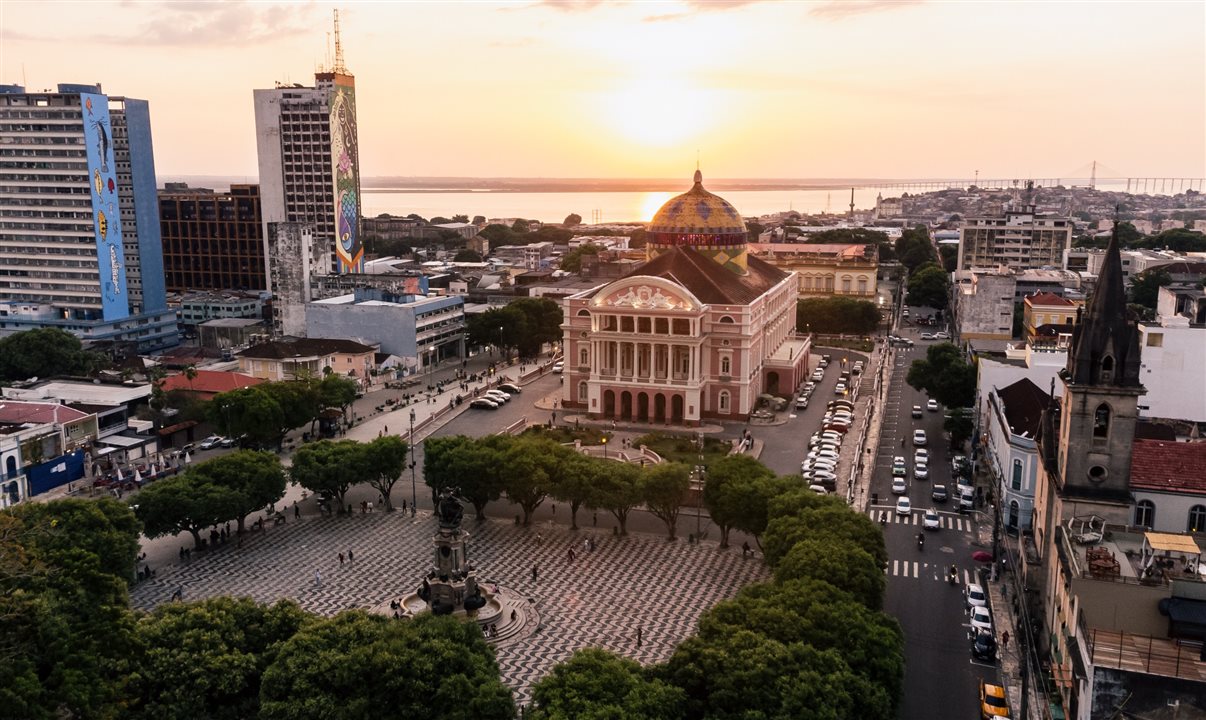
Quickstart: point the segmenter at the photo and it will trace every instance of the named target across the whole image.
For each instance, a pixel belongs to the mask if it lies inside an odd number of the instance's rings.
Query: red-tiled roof
[[[1206,441],[1190,442],[1172,442],[1153,440],[1137,440],[1133,443],[1131,481],[1131,487],[1142,489],[1187,492],[1206,495]]]
[[[1074,307],[1075,303],[1061,296],[1048,292],[1043,292],[1025,297],[1026,302],[1032,305],[1053,306]]]
[[[4,399],[0,399],[0,424],[28,424],[67,423],[88,417],[89,414],[58,403],[42,402],[29,402]]]
[[[787,273],[754,256],[747,256],[747,273],[741,275],[724,268],[716,262],[693,250],[674,246],[626,276],[647,276],[660,277],[678,283],[690,291],[704,304],[745,305],[749,304],[787,277]]]
[[[165,379],[162,384],[163,391],[168,392],[175,390],[180,390],[199,393],[216,394],[259,384],[266,381],[262,379],[239,373],[218,371],[196,370],[196,377],[191,380],[183,373],[171,376]]]

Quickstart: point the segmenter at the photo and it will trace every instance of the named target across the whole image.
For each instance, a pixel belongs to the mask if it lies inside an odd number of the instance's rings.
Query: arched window
[[[1114,363],[1112,356],[1106,355],[1101,362],[1101,382],[1111,382],[1113,377]]]
[[[1137,503],[1135,511],[1135,518],[1134,525],[1151,529],[1154,525],[1154,514],[1155,510],[1154,503],[1148,500],[1142,500]]]
[[[718,401],[719,411],[722,413],[726,413],[730,412],[730,393],[727,391],[721,391],[718,396]]]
[[[1104,439],[1108,437],[1111,414],[1110,408],[1107,404],[1103,403],[1097,407],[1094,417],[1093,437]]]
[[[734,319],[730,316],[726,315],[719,318],[719,323],[726,324],[734,324]]]
[[[1018,459],[1013,460],[1011,486],[1013,490],[1018,491],[1022,490],[1023,465],[1022,461]]]
[[[1195,505],[1189,510],[1187,528],[1187,532],[1206,532],[1206,505]]]
[[[584,381],[579,383],[578,388],[578,401],[585,403],[587,400],[589,395],[587,382]]]
[[[585,366],[589,365],[589,350],[586,348],[580,348],[579,355],[579,366]]]
[[[731,357],[727,355],[721,357],[720,362],[720,373],[723,375],[731,375]]]
[[[590,312],[585,309],[580,309],[575,316],[580,317],[590,317]]]
[[[1011,528],[1017,528],[1019,523],[1020,511],[1020,506],[1018,501],[1014,500],[1010,502],[1007,525]]]

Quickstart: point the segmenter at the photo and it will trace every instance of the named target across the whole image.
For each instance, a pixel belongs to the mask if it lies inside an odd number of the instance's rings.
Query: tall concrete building
[[[267,290],[265,244],[258,185],[234,184],[227,193],[170,183],[158,196],[161,229],[163,238],[163,258],[167,289],[172,292],[185,292],[191,290]]]
[[[0,335],[38,327],[59,327],[87,340],[135,341],[143,351],[178,344],[175,316],[166,303],[149,109],[146,101],[105,95],[99,85],[60,84],[56,91],[29,93],[17,85],[0,86],[0,251]]]
[[[272,89],[254,90],[259,173],[265,244],[269,235],[268,225],[276,222],[303,223],[313,226],[315,254],[332,273],[363,272],[364,252],[360,234],[360,188],[354,78],[344,65],[336,14],[335,34],[336,52],[333,66],[315,74],[315,87],[279,83]]]
[[[968,218],[960,233],[957,271],[975,268],[990,268],[1001,266],[1016,270],[1063,266],[1064,253],[1071,247],[1073,219],[1048,216],[1036,213],[1034,205],[1008,209],[1002,216]]]

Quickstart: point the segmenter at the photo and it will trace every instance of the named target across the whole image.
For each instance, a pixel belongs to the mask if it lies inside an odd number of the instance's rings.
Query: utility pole
[[[1093,190],[1095,189],[1096,173],[1097,162],[1095,159],[1092,163],[1091,177],[1090,178],[1089,189]]]
[[[849,218],[852,222],[854,220],[855,212],[855,188],[851,187],[851,196],[850,205]]]
[[[414,438],[414,423],[416,415],[414,407],[412,407],[409,414],[410,425],[410,429],[408,438],[409,442],[410,460],[410,467],[412,478],[412,516],[416,513],[417,494],[416,471],[416,466],[414,450],[415,445]]]

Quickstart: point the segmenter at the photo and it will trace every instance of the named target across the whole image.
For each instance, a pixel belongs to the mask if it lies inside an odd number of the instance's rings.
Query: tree
[[[560,262],[560,269],[569,272],[581,272],[582,258],[585,255],[597,255],[601,252],[601,248],[588,242],[571,250],[562,256]]]
[[[808,539],[822,539],[827,542],[849,542],[869,553],[882,568],[888,559],[882,532],[868,517],[852,511],[839,499],[829,496],[821,499],[826,501],[788,516],[774,516],[769,520],[763,542],[764,554],[767,564],[773,569],[777,568],[779,563],[798,542]]]
[[[523,512],[522,522],[525,527],[530,525],[532,514],[545,499],[554,486],[554,479],[549,475],[557,458],[564,458],[560,451],[565,450],[552,441],[542,438],[520,437],[511,439],[510,443],[500,454],[500,474],[508,499],[519,505]]]
[[[294,454],[290,474],[293,480],[312,492],[329,496],[336,502],[339,512],[346,512],[344,501],[346,493],[351,486],[364,480],[363,454],[360,450],[360,444],[353,440],[335,441],[326,440],[304,445]]]
[[[33,377],[48,377],[58,375],[90,375],[108,366],[108,360],[103,354],[84,350],[79,339],[70,333],[57,328],[41,328],[13,333],[0,339],[0,382],[23,380]]]
[[[578,214],[574,213],[570,213],[565,219],[562,224],[567,227],[580,225],[582,222],[582,217]]]
[[[571,530],[577,530],[576,515],[583,504],[589,501],[600,476],[611,469],[605,466],[611,461],[599,460],[572,451],[567,453],[558,453],[559,457],[554,461],[562,464],[552,490],[553,496],[558,500],[569,504],[571,516]]]
[[[469,344],[480,347],[495,345],[507,351],[518,347],[521,338],[526,337],[529,332],[528,319],[519,308],[512,307],[514,303],[500,308],[492,309],[485,312],[469,316],[466,325]]]
[[[830,542],[821,538],[812,538],[798,541],[783,557],[775,571],[775,581],[780,584],[795,580],[819,580],[847,593],[872,610],[881,610],[886,584],[886,579],[883,570],[871,555],[861,548],[846,542]]]
[[[247,450],[240,450],[196,465],[188,471],[193,477],[234,492],[236,505],[234,509],[239,534],[244,531],[246,516],[280,499],[284,494],[286,487],[286,478],[278,456],[273,453]]]
[[[404,623],[359,611],[350,611],[305,626],[284,644],[262,677],[259,716],[263,720],[357,720],[368,716],[385,720],[427,717],[455,719],[508,720],[515,717],[515,707],[509,690],[502,684],[493,654],[475,623],[424,614]]]
[[[1135,242],[1131,247],[1157,249],[1166,249],[1177,252],[1206,252],[1206,234],[1201,232],[1182,228],[1174,228],[1149,237],[1141,241]]]
[[[456,223],[469,223],[469,217],[465,214],[456,214],[451,218],[451,222]]]
[[[189,720],[193,718],[209,718],[213,720],[240,720],[258,715],[261,679],[265,670],[275,659],[282,644],[298,632],[312,618],[292,601],[282,600],[270,606],[245,598],[217,597],[194,603],[168,603],[139,618],[136,630],[143,651],[136,659],[137,671],[132,678],[133,705],[128,716],[140,720]]]
[[[949,273],[953,273],[957,270],[958,262],[958,245],[944,244],[939,246],[939,252],[942,266],[945,271]]]
[[[959,349],[951,343],[938,343],[927,348],[926,358],[913,361],[906,378],[909,385],[918,390],[923,391],[946,407],[969,407],[975,404],[976,368],[965,360]]]
[[[315,409],[316,412],[329,407],[335,407],[340,409],[346,417],[357,396],[360,391],[360,387],[356,380],[336,374],[328,374],[319,381],[317,389],[318,405]]]
[[[587,648],[577,652],[567,660],[557,665],[532,688],[532,710],[525,716],[531,720],[677,720],[682,717],[686,698],[682,690],[653,677],[636,662],[599,648]]]
[[[559,342],[563,337],[561,327],[563,320],[562,306],[556,301],[545,298],[519,298],[507,305],[507,309],[518,311],[525,319],[526,330],[524,335],[517,338],[516,346],[522,357],[534,357],[539,355],[544,344]]]
[[[908,283],[908,291],[905,302],[910,305],[931,307],[937,309],[945,309],[949,303],[950,276],[942,267],[936,264],[927,264],[920,267],[910,275]]]
[[[901,237],[896,241],[895,249],[898,259],[911,275],[924,265],[934,263],[939,259],[929,235],[928,230],[924,225],[918,225],[913,228],[904,230]]]
[[[644,472],[636,466],[626,463],[614,462],[596,477],[596,484],[588,501],[588,505],[606,510],[616,518],[621,536],[627,536],[626,522],[631,511],[641,504],[643,496],[642,481]]]
[[[676,525],[681,506],[685,503],[690,490],[690,481],[691,469],[683,463],[663,462],[644,469],[642,485],[642,495],[649,512],[665,523],[670,540],[676,539]]]
[[[202,546],[201,530],[240,517],[245,499],[238,490],[212,483],[203,474],[190,471],[174,477],[163,479],[143,488],[136,497],[135,514],[144,526],[144,533],[151,538],[188,532],[193,536],[195,547]]]
[[[1159,289],[1172,284],[1172,277],[1165,268],[1157,267],[1141,273],[1132,278],[1132,282],[1130,290],[1131,302],[1142,306],[1154,313],[1158,306]]]
[[[1131,222],[1121,222],[1117,224],[1117,234],[1120,247],[1127,248],[1134,247],[1141,243],[1144,237]]]
[[[250,388],[266,394],[274,399],[281,409],[281,426],[277,429],[281,440],[288,431],[313,422],[321,409],[322,401],[320,395],[319,384],[309,377],[302,377],[295,380],[265,383]],[[337,395],[343,391],[339,389],[337,378],[334,382],[333,390]],[[335,375],[328,375],[322,379],[326,381]]]
[[[480,253],[471,249],[465,248],[458,251],[454,257],[452,262],[463,263],[478,263],[483,262],[483,258]]]
[[[731,455],[714,462],[708,469],[703,490],[703,502],[713,522],[720,526],[721,536],[720,547],[727,549],[730,529],[741,521],[751,503],[761,497],[756,489],[760,481],[775,477],[774,473],[756,459],[747,455]]]
[[[260,386],[253,386],[217,394],[207,407],[211,422],[223,430],[224,434],[236,437],[245,436],[249,442],[259,447],[279,446],[283,433],[281,429],[284,424],[284,413],[278,401],[270,394],[260,390]]]
[[[502,494],[504,486],[499,468],[501,461],[500,455],[510,439],[502,436],[489,436],[477,440],[463,435],[428,438],[424,443],[424,482],[433,490],[433,495],[446,486],[458,488],[458,495],[473,504],[478,521],[485,520],[485,508],[488,503],[498,500]]]
[[[408,462],[408,443],[398,436],[385,435],[360,446],[363,456],[362,463],[369,484],[381,494],[387,512],[394,510],[391,499],[392,489],[400,477]]]
[[[773,499],[781,496],[795,489],[816,496],[813,492],[801,489],[799,477],[794,475],[776,476],[756,476],[751,483],[738,485],[734,490],[739,507],[738,512],[732,516],[733,528],[753,536],[756,544],[761,548],[763,543],[761,537],[765,532],[769,518],[769,507]]]
[[[429,225],[437,225],[448,224],[454,221],[449,218],[441,216],[436,216],[431,218],[428,222]]]
[[[511,229],[513,233],[524,235],[530,231],[530,225],[528,221],[523,219],[518,219],[512,224]]]
[[[797,300],[797,331],[825,334],[842,334],[865,335],[873,334],[877,329],[882,318],[881,312],[874,302],[844,297],[817,297]]]
[[[971,438],[974,431],[974,423],[969,408],[952,408],[948,413],[943,426],[945,431],[950,434],[950,448],[959,449],[967,440]]]

